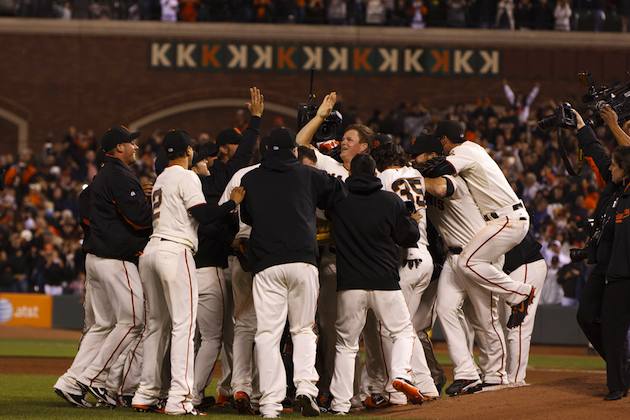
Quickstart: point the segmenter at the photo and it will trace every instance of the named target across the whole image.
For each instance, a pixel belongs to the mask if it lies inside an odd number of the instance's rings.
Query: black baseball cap
[[[192,146],[192,140],[190,136],[186,131],[182,130],[170,130],[165,136],[163,140],[163,146],[168,156],[180,153],[186,150],[190,146]]]
[[[462,143],[465,141],[464,136],[464,131],[461,124],[459,122],[447,120],[443,120],[438,122],[436,129],[434,133],[434,137],[438,140],[445,136],[450,140],[455,143]]]
[[[115,148],[118,144],[129,143],[138,138],[140,134],[139,132],[132,132],[127,128],[123,126],[114,126],[105,132],[101,139],[101,148],[104,152],[108,152]]]
[[[289,150],[297,147],[294,134],[286,127],[274,128],[270,133],[269,136],[265,137],[264,142],[265,150],[269,152],[281,150]]]
[[[423,133],[416,137],[415,141],[409,146],[407,151],[413,158],[424,153],[430,153],[434,152],[439,154],[443,154],[443,147],[439,139],[433,135],[430,135],[426,133]]]
[[[206,143],[195,148],[195,151],[192,164],[194,166],[200,161],[209,157],[215,157],[218,153],[218,147],[213,143]]]
[[[217,139],[217,146],[221,146],[229,144],[240,144],[242,139],[242,135],[234,128],[232,128],[223,130],[218,134]]]

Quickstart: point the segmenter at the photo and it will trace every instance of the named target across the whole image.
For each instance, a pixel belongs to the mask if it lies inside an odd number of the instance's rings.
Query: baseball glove
[[[456,173],[455,167],[443,156],[439,156],[429,160],[420,166],[419,170],[424,177],[431,178],[435,178],[446,175],[451,175]]]

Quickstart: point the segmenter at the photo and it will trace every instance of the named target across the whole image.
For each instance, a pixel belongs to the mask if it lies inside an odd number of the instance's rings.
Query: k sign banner
[[[329,72],[375,75],[381,75],[466,76],[481,76],[488,77],[497,76],[500,71],[500,54],[498,50],[488,49],[468,49],[405,47],[318,45],[299,45],[226,43],[194,41],[152,41],[149,46],[149,64],[151,68],[190,71],[228,72],[233,71],[268,71],[295,72],[313,69]]]

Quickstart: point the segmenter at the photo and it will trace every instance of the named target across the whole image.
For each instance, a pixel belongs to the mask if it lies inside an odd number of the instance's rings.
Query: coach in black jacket
[[[411,403],[422,403],[422,393],[410,382],[410,365],[415,334],[405,300],[399,285],[400,249],[415,246],[420,236],[417,222],[419,214],[410,215],[404,203],[396,194],[382,190],[382,184],[375,174],[376,164],[370,155],[358,155],[351,161],[350,177],[345,181],[350,194],[326,213],[332,221],[332,235],[335,241],[337,253],[337,339],[334,375],[330,387],[333,398],[331,409],[338,413],[348,413],[352,396],[355,361],[359,337],[365,323],[368,309],[372,309],[393,339],[392,358],[386,362],[393,387],[398,391],[403,392]]]
[[[116,407],[116,400],[107,393],[105,385],[109,370],[121,354],[125,354],[139,337],[144,325],[144,298],[136,260],[147,242],[152,223],[152,208],[139,181],[129,166],[135,162],[138,148],[134,142],[138,135],[121,126],[108,129],[101,141],[101,149],[105,153],[104,164],[89,187],[89,208],[88,212],[89,230],[86,240],[86,287],[90,289],[91,304],[94,310],[95,323],[90,329],[91,345],[98,349],[87,368],[75,378],[82,392],[89,391],[101,402]],[[65,379],[60,379],[55,387],[64,398],[68,399],[65,394],[77,395]],[[82,196],[82,208],[86,204]]]
[[[315,401],[318,391],[316,384],[318,377],[315,367],[316,339],[313,329],[319,287],[317,266],[316,207],[327,209],[340,197],[344,196],[342,182],[320,170],[299,163],[297,159],[297,146],[293,136],[286,128],[274,129],[264,143],[265,149],[261,166],[247,173],[241,183],[248,193],[240,208],[243,222],[252,226],[248,253],[254,271],[253,292],[257,321],[257,330],[255,339],[262,397],[260,401],[260,410],[264,417],[277,417],[282,410],[282,402],[286,393],[286,376],[281,358],[279,346],[286,319],[288,315],[294,350],[294,382],[296,386],[296,401],[305,416],[319,415],[319,409]]]

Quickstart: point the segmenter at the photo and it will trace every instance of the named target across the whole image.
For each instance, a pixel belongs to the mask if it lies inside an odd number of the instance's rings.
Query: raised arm
[[[250,112],[251,116],[250,122],[248,128],[244,131],[242,140],[233,157],[227,162],[228,172],[228,176],[231,177],[237,171],[250,163],[259,133],[259,130],[264,109],[264,97],[261,92],[256,86],[250,89],[250,101],[246,104]]]
[[[296,135],[296,144],[304,146],[310,146],[313,138],[317,131],[324,121],[331,113],[336,102],[336,92],[332,92],[325,96],[317,111],[316,116],[307,123]]]
[[[616,140],[617,144],[620,146],[630,146],[630,136],[628,136],[618,124],[618,116],[612,107],[606,106],[600,113],[600,115],[604,121],[611,131]]]
[[[507,80],[503,79],[503,86],[504,92],[509,103],[509,104],[514,105],[515,99],[515,95],[510,86],[508,85]]]

